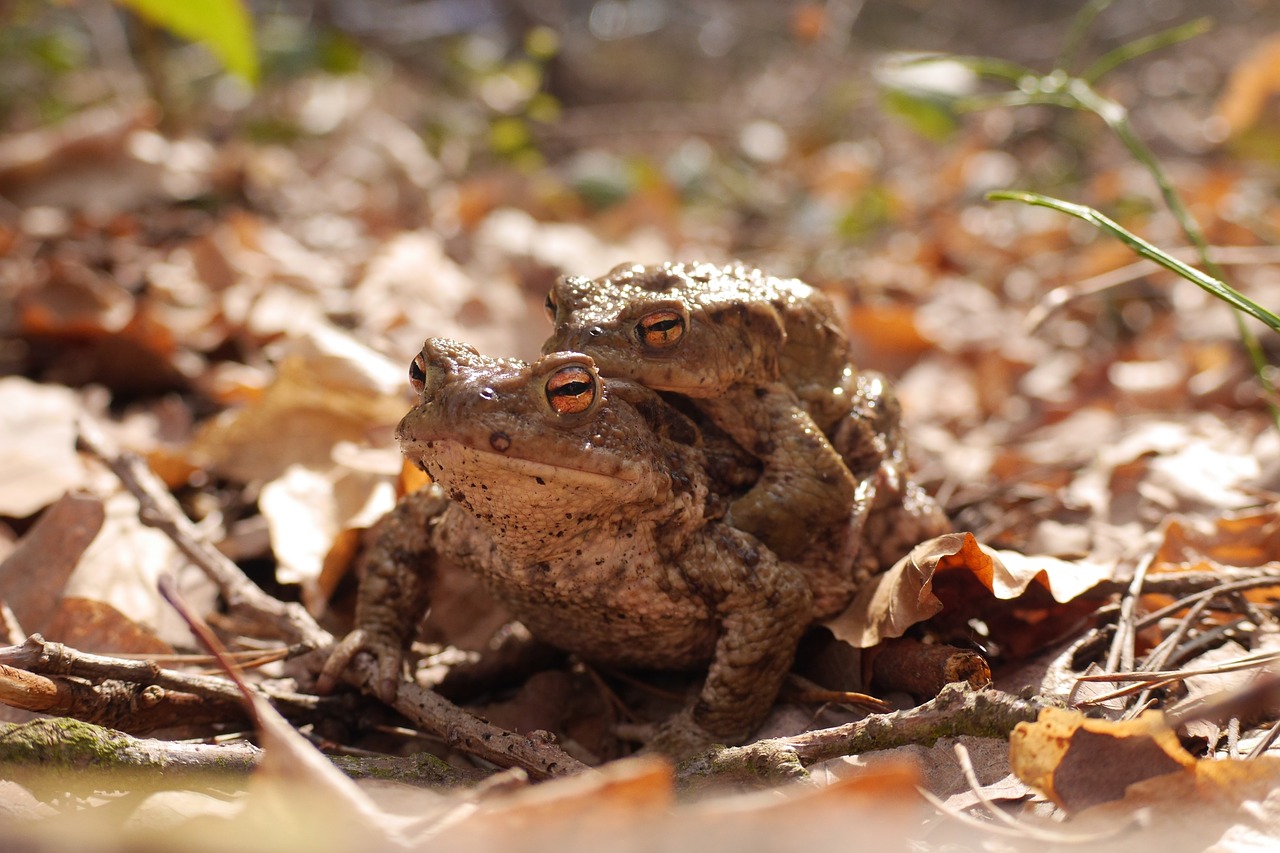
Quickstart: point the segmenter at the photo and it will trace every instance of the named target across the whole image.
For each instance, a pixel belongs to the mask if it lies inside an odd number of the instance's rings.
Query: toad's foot
[[[397,635],[358,629],[351,632],[332,649],[318,676],[316,688],[323,695],[332,692],[357,654],[366,653],[372,655],[376,663],[376,674],[370,685],[370,689],[377,698],[388,704],[394,701],[402,675],[403,660],[401,648],[403,640]]]

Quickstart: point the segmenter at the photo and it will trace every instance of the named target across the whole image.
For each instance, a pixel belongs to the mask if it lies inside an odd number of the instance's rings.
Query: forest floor
[[[1255,2],[1220,3],[1203,29],[1173,4],[1122,0],[1105,9],[1077,44],[1060,13],[990,0],[919,13],[908,4],[742,4],[737,10],[681,11],[636,1],[587,4],[545,22],[513,8],[448,32],[280,10],[255,19],[265,76],[255,91],[226,77],[199,48],[122,25],[114,7],[29,9],[2,37],[0,96],[0,596],[7,649],[0,649],[2,752],[0,833],[29,849],[253,848],[501,844],[506,849],[790,849],[840,843],[1023,849],[1241,846],[1280,836],[1280,675],[1280,451],[1274,366],[1255,367],[1230,307],[1092,226],[1050,209],[988,198],[989,191],[1024,189],[1091,206],[1190,265],[1204,267],[1191,235],[1117,126],[1149,149],[1230,285],[1261,305],[1280,306],[1280,14]],[[498,730],[554,732],[557,745],[516,735],[507,760],[440,728],[452,709],[397,714],[355,691],[316,700],[306,664],[274,651],[350,630],[361,535],[410,486],[391,431],[414,402],[406,371],[426,337],[458,338],[493,356],[533,358],[549,331],[542,302],[557,275],[599,276],[621,262],[742,261],[822,287],[845,320],[857,366],[891,376],[902,404],[915,476],[944,506],[958,534],[930,543],[878,582],[883,593],[831,628],[839,651],[805,671],[829,687],[899,634],[980,652],[994,675],[987,708],[889,692],[894,718],[834,701],[781,701],[764,727],[772,776],[741,781],[756,753],[729,753],[737,786],[694,798],[675,791],[725,771],[635,759],[615,728],[696,683],[559,663],[466,703]],[[381,781],[353,792],[310,764],[306,749],[264,720],[253,724],[156,585],[168,576],[313,743],[349,755],[438,753],[426,787]],[[438,668],[485,647],[508,618],[472,581],[454,577],[436,593],[421,645]],[[144,760],[73,753],[71,728],[29,728],[37,710],[121,730]],[[1184,25],[1187,34],[1073,89],[1109,51]],[[976,74],[1003,65],[911,61],[927,50],[1026,64],[1006,79]],[[251,782],[178,770],[222,760],[261,764]],[[1261,365],[1280,362],[1275,333],[1247,319]],[[1044,705],[1060,709],[1012,738],[1008,729]],[[1103,98],[1101,113],[1060,106],[1082,92]],[[223,754],[175,751],[216,737]],[[142,657],[165,667],[163,678],[128,663]]]

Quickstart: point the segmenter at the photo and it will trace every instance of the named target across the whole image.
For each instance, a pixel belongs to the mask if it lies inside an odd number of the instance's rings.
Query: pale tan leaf
[[[0,457],[0,515],[27,517],[85,482],[85,470],[75,450],[76,420],[83,412],[78,397],[72,390],[55,385],[38,384],[21,377],[0,378],[0,445],[5,448]]]

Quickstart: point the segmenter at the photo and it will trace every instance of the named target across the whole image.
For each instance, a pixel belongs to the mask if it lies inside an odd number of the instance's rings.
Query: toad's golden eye
[[[547,315],[553,324],[556,321],[557,307],[553,292],[549,291],[544,302],[544,307]]]
[[[425,389],[426,369],[425,359],[421,353],[412,362],[409,369],[409,377],[410,383],[416,393],[421,395]]]
[[[597,396],[598,387],[596,378],[592,371],[581,365],[570,365],[557,370],[546,382],[546,396],[553,410],[562,415],[580,413],[590,408]]]
[[[635,330],[638,340],[644,345],[659,349],[671,347],[683,337],[686,327],[685,318],[679,313],[672,310],[659,310],[644,316],[638,323]]]

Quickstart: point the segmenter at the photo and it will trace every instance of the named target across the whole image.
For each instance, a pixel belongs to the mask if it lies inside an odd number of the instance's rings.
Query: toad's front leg
[[[374,658],[378,668],[372,691],[387,703],[394,699],[402,676],[403,651],[415,626],[426,611],[428,580],[439,558],[440,527],[459,512],[438,486],[430,486],[406,496],[370,532],[370,541],[361,559],[354,629],[334,647],[323,667],[317,686],[323,693],[332,690],[356,654],[368,651]]]
[[[802,573],[793,565],[782,561],[752,537],[728,526],[718,526],[708,531],[705,547],[693,548],[694,554],[682,563],[681,571],[688,585],[708,602],[721,626],[707,677],[691,710],[659,729],[651,748],[680,757],[712,742],[733,744],[745,741],[763,721],[771,709],[792,662],[801,636],[812,620],[812,596]]]

